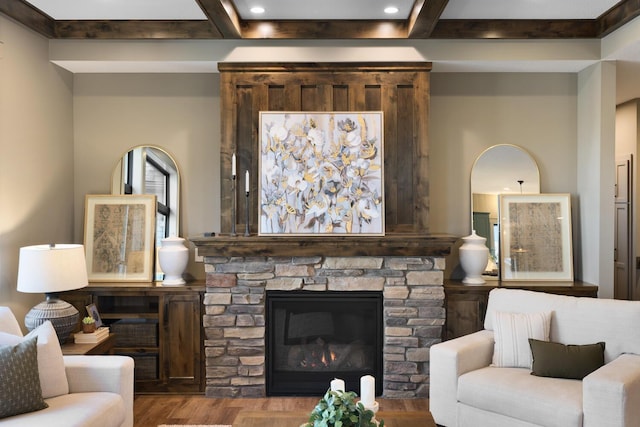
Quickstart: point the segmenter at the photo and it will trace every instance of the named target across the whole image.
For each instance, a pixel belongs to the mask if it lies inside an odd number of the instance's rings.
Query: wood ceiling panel
[[[269,21],[252,21],[242,22],[242,37],[246,39],[371,39],[401,39],[407,37],[407,24],[403,21],[387,21],[383,22],[362,20],[348,21]]]
[[[599,36],[603,37],[640,15],[640,0],[628,0],[619,3],[611,9],[598,18],[599,28]]]
[[[429,38],[431,35],[441,15],[448,3],[448,0],[424,0],[420,1],[417,1],[409,18],[409,37],[414,38]]]
[[[48,38],[55,38],[54,25],[54,20],[33,7],[29,4],[19,0],[2,0],[0,3],[0,12],[10,17],[35,31],[40,34]]]
[[[216,27],[224,38],[241,38],[240,31],[241,20],[232,4],[229,0],[196,0],[207,17]]]
[[[508,20],[440,20],[431,34],[431,38],[442,39],[557,39],[590,38],[598,37],[598,26],[596,20],[520,20],[516,21]]]
[[[55,27],[56,38],[73,39],[217,39],[222,37],[219,31],[208,21],[163,21],[159,20],[147,21],[88,21],[57,21]]]

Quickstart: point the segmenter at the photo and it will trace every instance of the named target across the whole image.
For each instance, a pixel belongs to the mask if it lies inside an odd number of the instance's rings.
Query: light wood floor
[[[263,410],[270,411],[303,410],[311,411],[320,398],[313,397],[288,397],[217,399],[200,396],[192,396],[174,395],[170,396],[158,395],[137,395],[134,401],[134,427],[156,427],[161,424],[231,424],[241,410]],[[428,411],[428,399],[377,399],[381,409],[389,411]]]

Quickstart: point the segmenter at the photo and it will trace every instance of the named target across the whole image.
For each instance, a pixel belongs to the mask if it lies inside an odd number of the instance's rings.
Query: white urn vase
[[[488,263],[489,250],[485,243],[487,238],[477,235],[474,229],[471,235],[463,238],[463,243],[459,250],[459,255],[460,263],[466,275],[462,282],[471,285],[484,284],[485,281],[482,276]]]
[[[164,274],[163,286],[172,286],[183,285],[186,283],[182,276],[187,266],[189,254],[189,250],[184,244],[185,239],[175,236],[162,239],[162,245],[158,252],[158,258],[160,266]]]

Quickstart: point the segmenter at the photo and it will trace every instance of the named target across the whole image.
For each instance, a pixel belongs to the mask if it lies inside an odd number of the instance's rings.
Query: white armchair
[[[125,356],[63,356],[64,369],[70,392],[44,399],[48,407],[44,409],[0,419],[0,427],[22,426],[36,426],[59,427],[77,426],[96,427],[133,427],[134,359]],[[0,333],[23,336],[13,313],[6,307],[0,307]]]
[[[640,427],[640,327],[640,302],[571,297],[511,289],[495,289],[490,293],[484,330],[432,346],[430,352],[430,409],[437,424],[449,427],[462,426],[484,427],[545,426],[570,427]],[[580,380],[531,375],[531,369],[492,366],[495,339],[493,319],[493,312],[529,313],[552,312],[549,341],[578,345],[605,342],[604,365]]]

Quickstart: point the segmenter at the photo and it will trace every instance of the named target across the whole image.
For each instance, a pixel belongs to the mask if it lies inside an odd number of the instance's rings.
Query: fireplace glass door
[[[347,391],[354,391],[360,395],[359,384],[361,375],[372,375],[376,380],[376,393],[381,394],[382,385],[382,292],[320,292],[298,291],[268,291],[266,302],[266,381],[266,395],[323,395],[329,387],[330,381],[336,377],[345,380]]]

